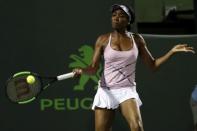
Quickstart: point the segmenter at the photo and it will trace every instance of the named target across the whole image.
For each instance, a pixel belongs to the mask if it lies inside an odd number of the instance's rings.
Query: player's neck
[[[127,36],[128,32],[127,30],[115,30],[112,32],[114,35],[123,36]]]

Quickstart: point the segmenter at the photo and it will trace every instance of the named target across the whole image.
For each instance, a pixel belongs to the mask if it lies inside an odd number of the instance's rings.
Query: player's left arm
[[[194,47],[190,47],[186,44],[180,44],[176,45],[165,54],[163,56],[156,58],[153,57],[148,49],[146,45],[146,43],[142,36],[137,34],[138,35],[134,35],[135,40],[138,46],[139,52],[140,57],[142,58],[146,65],[147,65],[153,70],[155,70],[168,60],[172,55],[178,52],[188,52],[195,53],[194,49],[192,48]]]

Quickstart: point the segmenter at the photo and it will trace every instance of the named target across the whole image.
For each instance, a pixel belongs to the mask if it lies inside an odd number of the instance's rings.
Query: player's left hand
[[[175,45],[171,50],[173,53],[180,52],[190,52],[194,54],[195,52],[193,47],[189,46],[186,44],[177,44],[179,45]]]

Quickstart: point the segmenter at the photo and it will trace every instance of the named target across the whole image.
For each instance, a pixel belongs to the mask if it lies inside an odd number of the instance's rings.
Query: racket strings
[[[22,72],[20,72],[15,74],[10,78],[8,80],[6,84],[6,93],[8,98],[13,102],[20,104],[25,104],[30,102],[37,98],[41,91],[45,89],[53,83],[57,81],[62,80],[73,77],[75,75],[72,73],[65,74],[58,76],[51,76],[47,77],[38,75],[38,74],[26,71]],[[34,77],[34,79],[35,79],[33,83],[32,82],[28,82],[28,79],[27,79],[30,75]],[[57,79],[60,78],[62,79]]]
[[[14,102],[23,102],[27,101],[32,98],[37,96],[41,89],[41,82],[39,78],[35,76],[34,75],[35,79],[35,82],[33,84],[29,84],[26,79],[29,74],[21,74],[16,77],[12,77],[7,83],[7,94],[9,99]]]
[[[16,94],[17,98],[21,99],[19,98],[21,98],[25,95],[29,93],[30,93],[30,87],[26,80],[27,79],[16,79],[14,82],[14,84],[16,88],[15,87],[16,91],[17,96]]]

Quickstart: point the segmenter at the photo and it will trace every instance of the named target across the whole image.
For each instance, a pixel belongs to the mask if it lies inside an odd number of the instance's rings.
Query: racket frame
[[[75,73],[73,72],[68,73],[53,77],[51,76],[41,76],[36,73],[28,71],[22,71],[17,73],[15,73],[12,77],[11,76],[8,80],[6,84],[6,88],[7,88],[8,82],[12,79],[19,76],[24,74],[25,75],[32,75],[39,79],[41,86],[40,91],[33,97],[27,100],[21,101],[19,101],[15,102],[10,99],[10,101],[14,102],[15,103],[22,104],[26,104],[31,102],[35,100],[39,95],[39,94],[53,83],[57,82],[58,81],[64,80],[69,78],[74,77]],[[8,98],[10,97],[8,95],[7,92],[6,93]],[[45,82],[46,81],[48,82]]]

